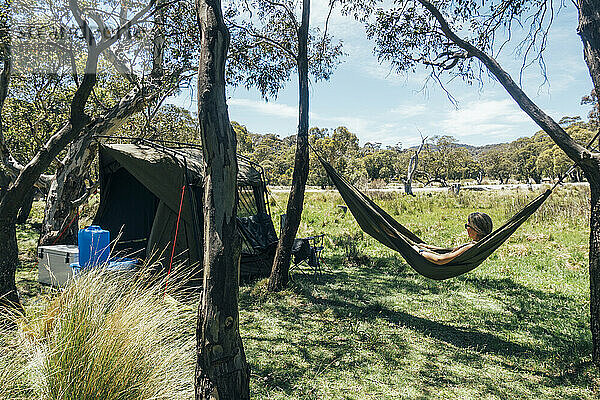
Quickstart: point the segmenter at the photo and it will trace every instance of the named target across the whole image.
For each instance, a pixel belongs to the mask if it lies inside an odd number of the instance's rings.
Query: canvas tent
[[[196,146],[179,144],[167,146],[160,143],[137,139],[135,143],[99,144],[100,205],[93,223],[110,231],[112,239],[118,237],[113,249],[121,254],[155,261],[164,268],[168,267],[179,213],[180,220],[175,249],[175,262],[185,262],[191,269],[202,265],[202,193],[203,177],[202,150]],[[266,276],[270,271],[277,239],[269,211],[267,195],[261,167],[242,157],[238,161],[238,191],[239,197],[238,224],[242,238],[242,251],[241,276]]]

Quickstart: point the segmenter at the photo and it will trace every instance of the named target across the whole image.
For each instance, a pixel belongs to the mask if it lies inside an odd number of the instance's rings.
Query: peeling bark
[[[46,200],[46,206],[38,245],[71,244],[77,244],[78,222],[77,212],[78,208],[77,200],[84,196],[86,190],[85,179],[88,175],[97,149],[97,144],[92,140],[91,135],[87,134],[71,145],[66,160],[63,165],[57,172],[49,190]]]
[[[197,16],[201,34],[201,48],[198,77],[198,112],[205,167],[204,194],[204,237],[203,256],[204,276],[202,300],[199,306],[196,336],[197,363],[195,378],[195,399],[249,400],[249,368],[247,364],[239,330],[238,296],[239,290],[239,269],[241,242],[237,229],[237,166],[235,134],[230,124],[225,96],[225,63],[230,37],[222,15],[220,0],[196,0]]]

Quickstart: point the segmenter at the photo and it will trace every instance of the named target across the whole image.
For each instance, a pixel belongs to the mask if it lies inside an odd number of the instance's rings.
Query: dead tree
[[[405,194],[414,196],[412,189],[412,183],[418,164],[419,156],[425,144],[427,137],[421,136],[421,144],[415,152],[411,157],[409,163],[407,171],[407,176],[404,182],[404,186]]]
[[[483,181],[484,173],[482,169],[481,168],[478,172],[477,178],[476,183],[477,181],[477,185],[481,185]]]

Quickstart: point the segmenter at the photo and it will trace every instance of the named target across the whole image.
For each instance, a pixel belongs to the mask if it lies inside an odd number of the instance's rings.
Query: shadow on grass
[[[475,349],[480,352],[497,354],[502,356],[519,355],[539,352],[535,349],[501,339],[494,335],[474,330],[458,328],[450,325],[415,316],[405,312],[392,310],[377,302],[360,306],[344,300],[317,297],[313,296],[305,286],[298,285],[296,290],[313,304],[331,308],[337,317],[346,317],[362,321],[373,322],[378,319],[383,319],[391,323],[409,328],[425,335],[461,348]]]
[[[328,259],[322,276],[295,275],[292,291],[308,305],[300,309],[275,301],[270,303],[271,311],[283,322],[302,330],[303,321],[307,316],[328,312],[343,325],[351,321],[364,322],[376,328],[379,320],[417,332],[422,335],[461,349],[470,350],[445,352],[456,362],[464,364],[480,362],[483,355],[488,354],[501,358],[495,362],[507,370],[541,377],[546,388],[576,384],[585,387],[590,385],[590,377],[581,375],[589,369],[585,360],[590,354],[591,346],[586,317],[582,315],[581,304],[569,296],[533,289],[510,279],[466,275],[457,279],[441,282],[422,279],[397,257],[381,257],[370,261],[368,265],[355,264],[341,256],[335,255]],[[427,296],[433,297],[466,289],[472,292],[481,293],[502,305],[501,311],[486,314],[473,309],[474,322],[447,323],[425,318],[388,306],[384,299],[391,296],[405,296],[410,300],[428,302]],[[315,357],[315,353],[328,352],[333,360],[358,349],[349,341],[308,339],[293,344],[304,367],[288,360],[281,365],[268,364],[252,367],[267,385],[290,394],[298,389],[299,382],[318,372],[319,366],[329,360]],[[408,343],[395,343],[397,349],[391,355],[385,345],[373,346],[378,358],[390,365],[398,365],[400,354],[407,351]],[[289,338],[267,338],[252,335],[247,338],[271,349],[287,342]],[[450,296],[447,300],[457,307],[457,320],[468,305],[460,304],[461,298]],[[435,376],[427,377],[427,371],[419,371],[423,379],[440,384],[446,378]],[[246,291],[240,298],[242,308],[255,302]],[[501,388],[491,388],[499,382],[489,380],[489,391],[506,394]],[[358,371],[363,361],[347,367]],[[339,327],[338,335],[348,334],[347,328]],[[457,375],[451,378],[460,384],[462,378]],[[516,332],[518,340],[509,340]]]

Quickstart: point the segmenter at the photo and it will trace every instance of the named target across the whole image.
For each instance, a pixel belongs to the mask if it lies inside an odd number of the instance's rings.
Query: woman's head
[[[469,234],[470,238],[477,241],[482,239],[491,233],[493,228],[493,224],[490,216],[484,213],[480,212],[473,212],[468,217],[468,222],[466,226]]]

